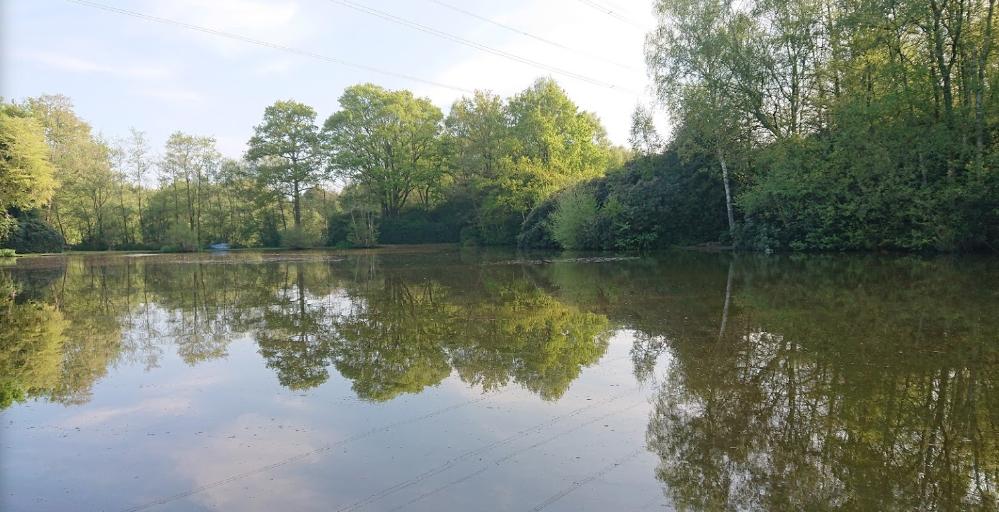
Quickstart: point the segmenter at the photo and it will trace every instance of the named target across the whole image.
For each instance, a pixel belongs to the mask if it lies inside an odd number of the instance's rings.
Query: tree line
[[[446,115],[427,99],[369,84],[349,87],[340,98],[340,109],[320,124],[313,108],[289,100],[268,107],[242,160],[221,159],[211,139],[175,133],[159,159],[153,159],[140,132],[123,142],[102,139],[74,114],[67,98],[49,96],[4,105],[0,126],[3,157],[0,232],[7,232],[5,245],[21,249],[163,247],[188,250],[219,240],[238,246],[368,246],[380,243],[456,242],[575,249],[647,250],[677,245],[720,244],[761,251],[928,250],[944,251],[999,250],[999,153],[996,149],[999,107],[994,0],[656,0],[657,27],[647,36],[645,54],[658,105],[670,115],[672,130],[658,133],[649,106],[635,108],[629,148],[613,147],[595,115],[580,110],[555,82],[546,78],[508,99],[483,91],[456,101]]]
[[[6,164],[18,171],[5,178],[2,231],[7,244],[23,252],[61,250],[64,246],[81,249],[161,249],[189,251],[218,241],[244,247],[370,246],[380,242],[459,242],[512,245],[528,212],[540,201],[572,183],[599,176],[625,160],[626,150],[611,145],[597,117],[579,109],[553,80],[543,79],[507,100],[483,91],[454,103],[447,117],[427,99],[365,83],[347,88],[339,100],[340,109],[319,125],[315,109],[294,100],[279,101],[266,108],[241,160],[222,157],[213,138],[177,132],[170,135],[160,155],[155,156],[143,132],[133,129],[127,138],[110,140],[98,134],[74,112],[70,100],[62,96],[43,96],[3,105],[1,117]]]
[[[996,150],[999,105],[994,0],[660,0],[654,3],[658,24],[646,39],[646,61],[660,105],[670,114],[674,127],[668,138],[658,136],[647,109],[635,111],[631,141],[641,156],[623,170],[566,191],[543,211],[537,225],[556,227],[549,232],[562,247],[636,248],[716,240],[750,249],[770,251],[891,250],[999,250],[999,154]]]

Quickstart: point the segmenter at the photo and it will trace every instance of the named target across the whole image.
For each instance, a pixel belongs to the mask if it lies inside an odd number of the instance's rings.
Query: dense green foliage
[[[726,228],[724,197],[719,176],[704,167],[701,161],[681,159],[675,151],[662,154],[635,158],[623,168],[609,173],[604,177],[578,186],[539,205],[526,220],[518,243],[523,247],[559,247],[575,249],[644,250],[717,241],[724,236]]]
[[[0,110],[0,239],[15,229],[15,222],[9,211],[14,208],[25,210],[42,206],[51,197],[55,184],[52,176],[53,172],[48,156],[42,127],[22,109],[8,105],[1,105]]]
[[[588,241],[595,239],[598,235],[597,230],[597,225],[593,223],[598,213],[596,200],[586,184],[581,184],[565,190],[558,196],[556,206],[551,215],[550,228],[554,240],[562,247],[566,249],[580,249],[589,246]]]
[[[997,118],[995,32],[996,0],[754,0],[746,2],[719,0],[658,0],[658,28],[648,38],[647,59],[659,96],[678,122],[670,144],[686,155],[697,155],[716,171],[732,190],[733,236],[745,247],[779,250],[955,250],[999,247],[999,185],[996,145]]]
[[[391,244],[449,243],[457,243],[461,241],[461,229],[472,222],[469,211],[465,207],[469,205],[452,202],[447,202],[428,209],[420,208],[410,208],[402,211],[399,215],[381,219],[379,226],[378,240],[382,243]]]
[[[456,102],[447,118],[427,99],[369,84],[349,87],[340,98],[340,109],[319,126],[313,108],[294,101],[279,101],[265,109],[262,123],[255,128],[244,160],[225,159],[217,150],[214,138],[177,132],[170,136],[159,158],[154,158],[143,133],[134,129],[126,140],[106,140],[94,135],[64,96],[43,96],[5,107],[4,128],[18,144],[12,157],[36,166],[30,197],[4,191],[4,213],[29,212],[22,228],[1,243],[28,252],[61,250],[63,245],[79,249],[158,249],[181,252],[198,250],[219,241],[235,247],[272,246],[303,248],[323,246],[371,246],[381,243],[459,242],[512,245],[531,209],[573,183],[601,176],[624,160],[622,150],[612,149],[596,116],[579,110],[553,80],[543,79],[507,101],[483,92]],[[7,172],[17,184],[27,180]]]
[[[409,203],[411,196],[418,196],[417,201],[424,205],[430,204],[434,190],[442,176],[443,168],[441,129],[443,114],[429,100],[415,97],[408,91],[388,91],[371,83],[348,88],[339,99],[341,110],[333,114],[324,124],[324,136],[330,147],[334,170],[356,186],[363,187],[377,205],[384,217],[396,217],[402,208]]]
[[[647,60],[658,96],[676,123],[669,139],[657,135],[650,110],[641,106],[634,113],[630,141],[636,157],[624,169],[540,204],[524,225],[519,241],[522,246],[609,249],[643,249],[721,241],[756,250],[999,250],[999,154],[996,150],[997,108],[993,24],[996,0],[845,1],[839,0],[658,0],[658,27],[647,39]]]
[[[25,213],[18,211],[14,214],[16,224],[5,240],[4,245],[20,253],[34,253],[59,252],[63,250],[65,242],[60,233],[42,219],[38,210]]]
[[[277,195],[289,195],[292,203],[294,233],[291,237],[300,241],[305,237],[302,219],[302,193],[321,181],[321,155],[318,129],[315,124],[316,112],[309,106],[293,101],[279,101],[265,109],[264,122],[255,128],[255,135],[250,139],[247,159],[256,166],[258,183],[265,185]]]
[[[393,92],[370,84],[349,88],[341,98],[341,109],[326,121],[324,132],[331,151],[332,167],[350,183],[344,193],[344,211],[354,219],[375,213],[379,216],[379,241],[387,243],[458,242],[488,244],[514,244],[531,209],[559,191],[575,183],[603,175],[608,169],[622,162],[621,151],[611,147],[597,118],[579,109],[553,80],[540,80],[521,93],[507,100],[482,92],[456,102],[445,119],[434,105],[405,91]]]
[[[289,99],[267,107],[242,161],[222,159],[212,138],[175,132],[155,161],[140,131],[119,142],[96,137],[63,96],[44,96],[2,108],[3,172],[0,176],[0,235],[28,250],[51,250],[58,240],[46,235],[45,249],[37,249],[14,232],[13,212],[32,211],[71,247],[87,249],[156,248],[192,251],[223,240],[234,246],[371,246],[381,243],[452,242],[574,249],[640,250],[714,242],[762,251],[926,250],[999,250],[999,107],[994,0],[656,0],[657,26],[646,38],[646,59],[660,106],[667,110],[674,125],[667,138],[656,132],[651,109],[640,104],[633,114],[629,151],[611,146],[597,117],[579,109],[552,79],[541,79],[508,99],[481,91],[456,101],[446,113],[425,98],[367,83],[347,88],[339,98],[339,110],[320,123],[313,108]]]

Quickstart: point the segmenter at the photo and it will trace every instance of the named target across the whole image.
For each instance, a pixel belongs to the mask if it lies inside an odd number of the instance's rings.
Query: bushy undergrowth
[[[187,224],[179,223],[170,227],[165,238],[164,244],[161,248],[161,252],[192,252],[197,251],[198,247],[196,236]]]
[[[520,247],[535,248],[555,246],[572,249],[643,250],[718,241],[726,232],[726,225],[723,190],[719,179],[699,160],[683,161],[673,151],[662,155],[636,158],[621,169],[610,173],[605,177],[572,187],[534,209],[525,222],[518,239]]]
[[[19,214],[16,219],[16,226],[6,239],[0,242],[0,246],[12,249],[20,253],[40,253],[63,252],[64,240],[57,230],[46,223],[36,212]]]

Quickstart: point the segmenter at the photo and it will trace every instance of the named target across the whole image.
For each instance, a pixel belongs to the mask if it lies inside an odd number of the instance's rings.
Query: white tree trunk
[[[721,167],[726,200],[727,217],[730,235],[734,235],[735,226],[733,205],[731,191],[729,175],[725,158],[720,147],[715,150]]]
[[[731,302],[734,268],[734,257],[731,261],[728,269],[724,304],[723,309],[722,316],[718,338],[720,342],[725,333],[728,320],[730,304]]]

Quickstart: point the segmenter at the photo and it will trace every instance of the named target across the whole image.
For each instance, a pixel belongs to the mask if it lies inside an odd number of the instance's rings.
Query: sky
[[[0,96],[16,100],[43,94],[63,94],[71,98],[78,114],[107,138],[124,137],[131,126],[145,132],[157,152],[172,131],[215,137],[221,153],[238,159],[267,105],[279,99],[295,99],[316,108],[319,124],[338,109],[337,100],[346,86],[369,81],[390,89],[408,89],[431,100],[446,113],[453,101],[478,88],[506,97],[518,93],[542,75],[556,79],[581,109],[596,113],[614,143],[626,145],[632,111],[638,103],[650,104],[653,99],[643,60],[643,37],[655,24],[650,0],[91,0],[102,5],[226,33],[285,48],[278,49],[87,6],[68,0],[1,0]],[[406,26],[406,22],[446,34],[444,38]],[[361,69],[326,59],[363,65],[373,69]],[[519,31],[499,27],[489,21],[505,24]],[[452,37],[481,48],[458,43]]]

